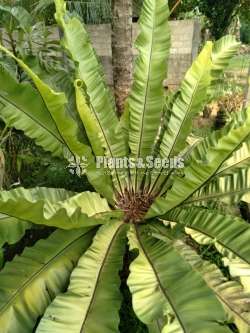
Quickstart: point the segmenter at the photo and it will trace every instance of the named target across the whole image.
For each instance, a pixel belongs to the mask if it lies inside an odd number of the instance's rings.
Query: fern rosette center
[[[131,189],[130,191],[126,188],[123,194],[118,194],[116,198],[116,206],[124,212],[124,222],[127,223],[138,223],[142,222],[145,216],[148,211],[154,200],[154,196],[147,192],[141,191],[135,192]]]

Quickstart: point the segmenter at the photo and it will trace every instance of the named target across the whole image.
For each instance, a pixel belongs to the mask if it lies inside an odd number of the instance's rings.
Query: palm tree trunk
[[[124,103],[129,91],[131,83],[132,75],[132,63],[133,59],[132,50],[132,0],[112,0],[112,12],[113,16],[112,21],[112,55],[114,83],[114,90],[116,102],[119,114],[123,112],[124,107]]]

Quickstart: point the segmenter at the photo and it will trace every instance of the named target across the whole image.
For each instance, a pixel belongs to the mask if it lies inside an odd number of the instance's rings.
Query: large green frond
[[[56,92],[52,89],[37,76],[24,62],[16,57],[9,51],[7,49],[0,45],[0,50],[4,52],[9,56],[15,60],[18,64],[27,74],[31,78],[40,94],[47,108],[55,122],[58,129],[60,133],[63,138],[66,145],[73,155],[75,154],[81,157],[85,155],[86,151],[90,148],[77,140],[77,126],[73,119],[68,115],[66,115],[65,108],[67,101],[66,97],[64,93]]]
[[[124,156],[125,145],[123,141],[119,142],[122,137],[115,133],[115,129],[118,123],[118,119],[115,112],[114,101],[110,94],[109,90],[104,83],[102,70],[89,39],[88,35],[83,25],[76,17],[72,18],[67,16],[66,7],[66,3],[62,0],[55,0],[56,8],[56,19],[58,23],[63,29],[64,33],[63,45],[69,52],[72,58],[79,65],[77,76],[84,82],[89,100],[88,101],[90,108],[98,123],[103,137],[103,143],[105,144],[108,156]]]
[[[86,132],[88,138],[95,156],[103,157],[105,154],[102,136],[99,125],[95,117],[88,104],[87,97],[85,92],[83,88],[83,82],[80,80],[76,80],[75,83],[76,98],[76,102],[77,110],[85,128]],[[112,189],[112,181],[111,177],[107,174],[107,168],[106,171],[101,163],[98,168],[93,169],[94,172],[91,178],[93,182],[94,174],[96,174],[95,182],[96,186],[95,187],[98,191],[98,192],[106,194],[107,198],[113,198]],[[90,173],[90,167],[87,172]]]
[[[147,324],[154,324],[155,320],[163,319],[165,327],[162,332],[188,333],[229,332],[229,329],[219,324],[225,321],[226,317],[222,307],[212,292],[206,285],[198,273],[193,271],[191,266],[182,258],[174,248],[171,241],[165,241],[155,239],[149,235],[149,230],[145,227],[134,227],[129,233],[130,248],[139,250],[139,254],[130,267],[130,274],[128,282],[133,299],[133,307],[138,317]]]
[[[240,45],[233,36],[226,36],[213,44],[212,42],[208,42],[198,57],[191,66],[186,75],[180,89],[180,93],[173,106],[172,112],[167,129],[163,137],[161,148],[161,154],[163,157],[174,156],[180,152],[184,148],[186,139],[190,132],[192,127],[192,120],[195,115],[202,111],[205,104],[211,97],[211,88],[209,96],[209,88],[214,87],[220,77],[222,72],[227,66],[230,60],[237,52]]]
[[[210,288],[212,289],[217,297],[221,302],[224,306],[229,316],[229,321],[233,320],[237,326],[240,333],[250,333],[250,294],[247,294],[239,283],[235,281],[228,281],[224,276],[217,266],[206,261],[203,261],[197,253],[186,244],[180,240],[175,242],[175,247],[178,251],[184,258],[192,267],[196,271],[201,274],[202,277]]]
[[[101,198],[99,194],[92,192],[83,192],[78,194],[57,189],[41,188],[28,189],[18,188],[13,190],[0,192],[0,213],[37,224],[52,226],[64,229],[82,228],[105,223],[110,219],[118,215],[120,217],[121,213],[111,211],[107,202],[106,199]]]
[[[152,154],[156,137],[160,124],[164,101],[164,97],[163,80],[165,79],[167,71],[167,59],[170,47],[170,31],[168,21],[169,13],[166,0],[144,0],[140,20],[140,27],[141,31],[136,42],[136,46],[139,52],[135,65],[134,76],[134,80],[130,95],[128,99],[128,104],[130,121],[129,142],[132,156],[136,158],[145,157]]]
[[[46,240],[39,241],[34,247],[26,249],[21,256],[17,256],[11,263],[7,263],[5,267],[0,273],[0,323],[1,331],[5,333],[10,332],[19,332],[32,333],[37,320],[44,312],[47,307],[59,292],[63,291],[67,285],[70,274],[80,256],[88,247],[95,232],[86,228],[73,231],[56,231]]]
[[[250,133],[250,108],[248,108],[245,113],[246,120],[242,123],[231,127],[225,135],[219,138],[215,145],[209,147],[206,152],[206,156],[203,156],[203,160],[199,160],[193,159],[183,170],[184,173],[183,178],[177,175],[173,177],[173,185],[167,194],[167,198],[164,197],[156,199],[149,211],[147,217],[161,215],[180,205],[183,202],[191,197],[195,192],[208,183],[220,168],[223,163],[235,152],[248,137]]]
[[[224,247],[221,242],[217,242],[217,238],[212,238],[210,234],[202,233],[196,230],[189,228],[185,228],[186,233],[195,240],[198,244],[205,245],[214,245],[218,252],[223,256],[222,261],[225,267],[228,267],[230,275],[235,280],[228,282],[224,279],[219,277],[223,276],[216,266],[205,262],[201,266],[197,256],[198,255],[193,254],[188,250],[183,249],[186,260],[191,261],[203,275],[210,287],[214,289],[218,297],[224,305],[229,317],[233,319],[240,333],[250,333],[250,287],[250,265],[232,252],[228,247]]]
[[[36,332],[41,333],[55,333],[65,331],[69,333],[95,333],[99,332],[106,333],[117,332],[119,323],[119,310],[121,303],[121,298],[119,290],[120,281],[118,273],[122,266],[125,247],[126,232],[127,226],[122,223],[111,223],[100,228],[91,247],[80,259],[77,268],[73,271],[69,287],[66,293],[59,295],[55,300],[48,308]]]
[[[0,116],[8,126],[24,131],[25,134],[32,139],[45,150],[51,152],[54,156],[63,157],[63,148],[66,147],[64,142],[57,128],[40,95],[30,84],[24,83],[19,83],[0,66]]]
[[[230,205],[239,203],[241,199],[246,193],[250,193],[250,168],[246,169],[235,169],[237,170],[228,175],[217,176],[210,181],[207,185],[203,187],[198,191],[189,199],[184,203],[189,204],[195,203],[197,204],[206,206],[209,201],[219,200],[225,203]]]
[[[160,149],[160,153],[162,157],[174,156],[176,154],[184,147],[186,138],[190,131],[192,124],[192,120],[193,116],[202,110],[207,96],[207,89],[210,83],[211,56],[212,52],[212,43],[208,42],[203,49],[187,73],[181,86],[180,92],[173,105],[172,111],[166,131],[163,137]]]
[[[250,225],[243,220],[234,216],[219,214],[218,212],[209,210],[204,208],[194,207],[188,209],[181,209],[177,208],[166,215],[166,220],[179,223],[191,230],[198,233],[199,239],[204,240],[211,239],[214,243],[219,245],[231,252],[245,262],[250,264],[250,248],[249,244],[250,230]]]
[[[104,82],[102,70],[88,36],[84,26],[80,20],[75,17],[71,17],[67,14],[66,7],[66,3],[62,0],[55,0],[56,8],[56,19],[64,33],[63,45],[70,54],[72,58],[78,65],[77,78],[82,80],[86,88],[86,92],[90,109],[95,118],[99,128],[99,133],[101,134],[102,144],[105,148],[106,155],[112,158],[115,157],[124,157],[126,154],[126,145],[122,133],[116,131],[118,124],[118,120],[113,99],[108,88]],[[119,187],[122,190],[121,180],[117,170],[115,168],[114,173],[114,181]]]
[[[196,251],[187,244],[186,239],[176,235],[172,232],[176,228],[171,221],[171,223],[173,230],[167,229],[158,225],[152,225],[153,229],[152,235],[158,239],[169,242],[169,238],[171,239],[174,247],[185,260],[191,266],[193,270],[199,273],[209,288],[211,288],[218,299],[223,305],[228,316],[228,323],[234,322],[241,333],[249,333],[250,327],[250,294],[246,292],[240,283],[236,281],[229,281],[222,273],[217,266],[207,261],[203,261]],[[187,233],[200,244],[213,244],[221,249],[220,253],[229,252],[220,245],[213,243],[213,240],[207,236],[196,231],[186,228]],[[246,268],[247,264],[240,262],[242,267]],[[239,267],[235,269],[239,273]],[[230,256],[234,256],[232,252]],[[225,260],[229,261],[226,257]],[[239,265],[239,259],[237,259]]]
[[[250,292],[250,263],[246,262],[233,253],[231,250],[219,243],[215,239],[208,235],[195,230],[189,228],[185,228],[186,233],[195,240],[198,244],[205,245],[214,245],[218,251],[223,257],[222,260],[225,267],[228,267],[230,274],[233,278],[238,280],[241,284],[246,292]]]
[[[52,89],[45,83],[21,60],[17,58],[10,52],[7,49],[0,45],[0,49],[16,61],[19,65],[27,74],[31,78],[40,94],[48,110],[56,124],[56,126],[67,148],[71,153],[73,155],[87,159],[88,163],[86,168],[87,172],[87,177],[96,190],[102,194],[112,202],[113,195],[113,191],[108,177],[98,170],[97,171],[95,160],[90,147],[82,142],[79,141],[78,136],[78,128],[77,124],[71,116],[66,113],[65,107],[67,100],[64,93],[57,92]],[[106,183],[106,188],[102,185]]]

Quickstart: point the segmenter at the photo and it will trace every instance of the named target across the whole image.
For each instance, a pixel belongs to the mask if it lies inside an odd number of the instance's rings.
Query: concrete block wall
[[[171,45],[169,62],[168,75],[166,82],[167,86],[175,88],[178,87],[188,69],[197,55],[198,53],[201,41],[201,27],[198,21],[194,20],[185,20],[181,21],[170,21],[171,35]]]
[[[197,55],[201,40],[201,28],[199,22],[195,20],[184,20],[180,21],[170,21],[171,37],[171,46],[168,71],[168,76],[163,85],[173,88],[178,87],[186,72],[193,60]],[[112,86],[113,82],[112,67],[111,35],[111,26],[108,24],[103,24],[99,25],[88,25],[87,27],[90,37],[103,65],[108,84]],[[135,40],[139,32],[138,24],[134,23],[133,26],[133,40]],[[136,57],[137,52],[134,48],[133,52],[135,57]]]

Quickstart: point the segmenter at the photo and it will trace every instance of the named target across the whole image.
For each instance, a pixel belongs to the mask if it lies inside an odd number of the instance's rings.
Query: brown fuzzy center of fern
[[[128,191],[126,188],[123,194],[117,194],[116,200],[116,204],[117,208],[122,210],[123,211],[125,215],[124,222],[127,223],[138,223],[142,222],[147,212],[152,204],[154,200],[154,196],[144,192],[138,192]]]

